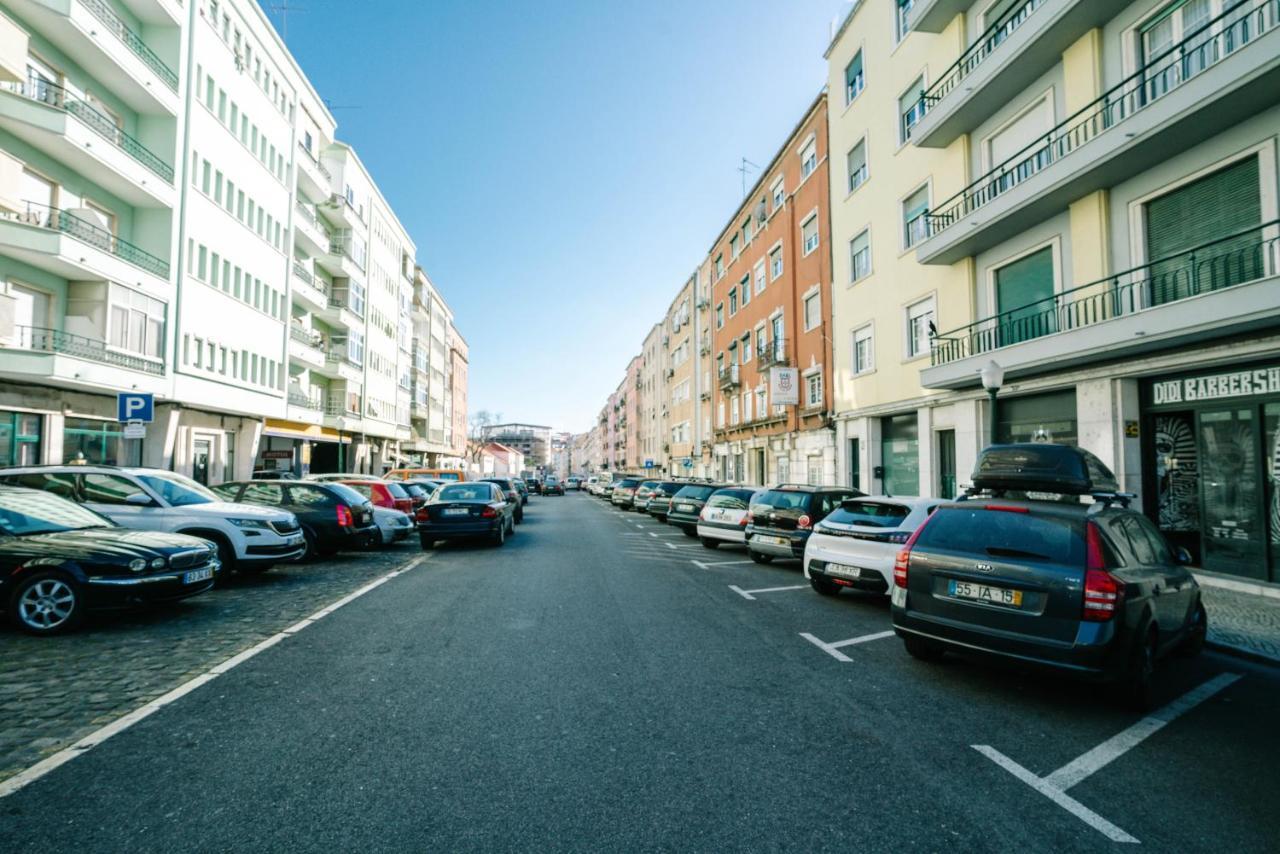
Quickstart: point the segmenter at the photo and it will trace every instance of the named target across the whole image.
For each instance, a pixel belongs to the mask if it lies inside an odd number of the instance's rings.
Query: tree
[[[485,428],[500,423],[502,418],[502,413],[492,413],[487,410],[479,410],[470,414],[468,421],[467,459],[477,468],[479,468],[483,451],[487,441],[484,437]]]

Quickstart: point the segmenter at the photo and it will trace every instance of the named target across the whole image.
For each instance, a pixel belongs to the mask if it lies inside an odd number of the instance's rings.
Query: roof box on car
[[[980,453],[972,478],[974,490],[1000,491],[1015,490],[1075,495],[1116,494],[1119,488],[1114,475],[1095,455],[1081,448],[1053,444],[1019,443],[989,446]]]

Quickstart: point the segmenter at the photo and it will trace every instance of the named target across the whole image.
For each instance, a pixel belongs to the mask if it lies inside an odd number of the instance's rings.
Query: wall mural
[[[1258,461],[1252,425],[1247,422],[1234,421],[1208,422],[1202,417],[1201,428],[1204,448],[1203,463],[1205,530],[1206,535],[1219,540],[1248,541],[1262,541],[1259,530]]]
[[[1155,442],[1159,527],[1167,531],[1194,532],[1200,529],[1199,506],[1199,476],[1196,443],[1192,416],[1175,414],[1157,416],[1155,420]]]

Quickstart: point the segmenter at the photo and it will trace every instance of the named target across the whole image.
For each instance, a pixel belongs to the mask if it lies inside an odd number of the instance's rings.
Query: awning
[[[338,431],[321,425],[314,425],[298,422],[291,422],[283,420],[265,419],[263,435],[268,436],[326,442],[340,442],[349,444],[352,440],[350,435],[344,435],[340,437]]]

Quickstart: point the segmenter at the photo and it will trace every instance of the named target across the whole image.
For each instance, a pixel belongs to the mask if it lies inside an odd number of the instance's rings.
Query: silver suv
[[[181,533],[199,537],[215,543],[223,568],[263,572],[276,563],[297,559],[305,553],[304,537],[296,517],[287,511],[255,505],[227,502],[202,485],[183,475],[160,469],[87,465],[13,467],[0,471],[0,483],[46,491],[80,503],[126,528]]]

